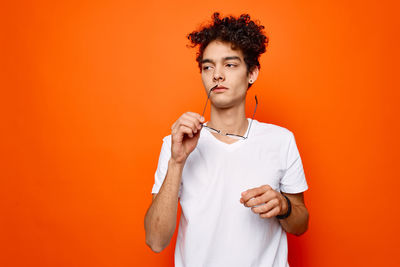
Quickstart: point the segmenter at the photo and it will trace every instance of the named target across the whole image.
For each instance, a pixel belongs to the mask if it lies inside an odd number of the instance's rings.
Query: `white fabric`
[[[300,156],[292,132],[282,127],[254,120],[250,129],[248,139],[236,141],[232,144],[227,144],[220,141],[204,127],[201,131],[197,147],[189,156],[183,170],[180,191],[180,203],[182,210],[175,250],[175,266],[195,267],[199,266],[216,267],[270,266],[279,267],[289,266],[287,259],[288,250],[286,233],[276,218],[266,219],[262,218],[240,203],[241,192],[256,187],[267,184],[276,190],[288,193],[299,193],[308,189]],[[168,164],[171,154],[171,135],[164,137],[152,193],[158,193],[167,172]]]

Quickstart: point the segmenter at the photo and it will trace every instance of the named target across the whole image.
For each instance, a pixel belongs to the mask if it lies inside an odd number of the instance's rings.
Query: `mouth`
[[[222,92],[226,90],[227,90],[229,89],[223,86],[219,85],[220,86],[214,86],[212,90],[215,92]]]

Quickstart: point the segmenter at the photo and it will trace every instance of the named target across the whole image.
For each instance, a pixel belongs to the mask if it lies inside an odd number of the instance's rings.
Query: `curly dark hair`
[[[249,14],[243,14],[236,18],[232,16],[221,18],[219,13],[215,12],[211,17],[213,21],[208,25],[203,27],[198,31],[194,31],[186,36],[192,44],[192,48],[199,45],[196,61],[197,61],[201,72],[201,64],[204,51],[209,43],[215,40],[231,43],[233,49],[240,49],[243,53],[248,72],[250,72],[255,66],[260,67],[259,59],[260,55],[266,51],[266,47],[268,44],[269,38],[263,33],[264,26],[261,25],[251,20]]]

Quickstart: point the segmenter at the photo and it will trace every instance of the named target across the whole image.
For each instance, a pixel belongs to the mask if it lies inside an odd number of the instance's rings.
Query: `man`
[[[308,189],[300,156],[292,132],[282,127],[245,118],[245,103],[247,91],[256,80],[259,73],[259,55],[264,52],[268,40],[262,31],[264,27],[253,22],[248,15],[242,15],[238,18],[230,17],[220,18],[218,13],[214,13],[212,23],[198,31],[193,32],[187,36],[194,46],[199,45],[198,61],[204,87],[211,104],[211,118],[207,123],[202,115],[192,112],[185,112],[171,127],[171,135],[164,137],[153,188],[153,201],[145,216],[146,243],[154,252],[161,252],[169,243],[175,231],[178,201],[182,207],[182,211],[175,251],[175,266],[289,266],[287,260],[287,232],[297,235],[303,234],[308,228],[308,212],[305,206],[302,192]]]

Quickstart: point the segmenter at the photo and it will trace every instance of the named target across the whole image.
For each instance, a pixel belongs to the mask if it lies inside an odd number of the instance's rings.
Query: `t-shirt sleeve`
[[[169,136],[165,136],[167,137],[164,137],[158,162],[157,169],[155,173],[155,181],[152,190],[152,194],[157,193],[158,193],[163,183],[167,173],[168,167],[168,163],[171,156],[171,137]],[[178,195],[180,198],[181,191],[181,187],[179,190],[179,195]]]
[[[290,139],[287,153],[286,162],[286,170],[280,182],[280,191],[287,193],[300,193],[306,191],[308,187],[306,180],[301,159],[296,143],[293,133],[290,133]]]

